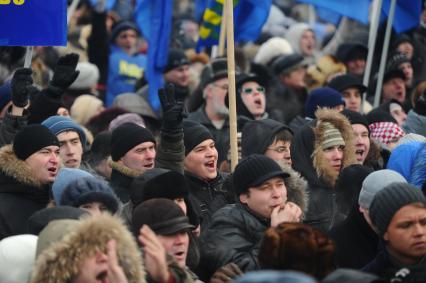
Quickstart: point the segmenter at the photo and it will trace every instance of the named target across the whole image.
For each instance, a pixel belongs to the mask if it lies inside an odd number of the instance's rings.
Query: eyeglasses
[[[242,93],[247,94],[252,94],[254,91],[255,90],[260,93],[264,93],[265,92],[265,88],[261,86],[254,88],[246,88],[242,89]]]
[[[267,149],[274,151],[278,153],[290,152],[290,149],[287,147],[283,146],[279,146],[277,147],[268,147]]]
[[[213,83],[212,85],[221,89],[225,91],[228,91],[229,86],[227,85],[221,85]]]

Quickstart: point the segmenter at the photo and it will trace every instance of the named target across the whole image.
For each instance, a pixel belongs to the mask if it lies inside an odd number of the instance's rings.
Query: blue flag
[[[358,21],[365,24],[368,24],[368,16],[370,1],[372,0],[355,0],[357,1],[351,0],[297,0],[303,3],[310,4],[318,8],[326,9],[334,12],[338,14]]]
[[[67,5],[66,0],[2,0],[0,3],[0,46],[65,46],[67,41],[67,28],[66,21]]]
[[[106,0],[105,3],[105,9],[107,10],[111,10],[115,4],[115,2],[118,0]],[[100,0],[90,0],[90,2],[92,6],[96,5],[99,1]]]
[[[394,18],[393,21],[393,27],[397,34],[411,29],[418,26],[420,21],[420,16],[422,8],[422,0],[397,0]],[[382,6],[382,13],[387,17],[389,13],[390,5],[390,0],[384,0]]]
[[[158,95],[158,89],[163,86],[163,70],[167,63],[169,44],[171,32],[172,16],[173,3],[169,0],[139,0],[136,6],[135,13],[136,22],[148,43],[148,52],[147,67],[145,71],[149,86],[149,102],[155,111],[159,113],[161,106]]]
[[[253,41],[257,39],[260,33],[262,27],[267,19],[272,1],[273,0],[264,0],[260,1],[256,0],[234,0],[234,38],[235,42],[244,42]],[[199,50],[203,47],[217,45],[219,40],[221,22],[222,18],[223,4],[224,0],[209,0],[203,15],[203,21],[200,27],[200,36],[197,45],[197,50]]]

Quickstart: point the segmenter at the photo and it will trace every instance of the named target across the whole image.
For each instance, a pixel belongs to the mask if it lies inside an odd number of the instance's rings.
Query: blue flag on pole
[[[0,46],[65,46],[67,39],[67,27],[66,23],[67,17],[67,5],[66,0],[2,0],[0,3]]]
[[[257,39],[260,33],[262,27],[267,19],[272,1],[273,0],[264,0],[260,1],[256,0],[234,0],[234,38],[235,42],[244,42],[253,41]],[[209,0],[203,15],[203,21],[200,27],[200,36],[197,45],[197,50],[199,50],[203,47],[217,45],[219,40],[221,22],[222,18],[223,5],[224,1],[222,0]]]
[[[145,71],[149,86],[149,101],[154,110],[158,113],[161,107],[161,106],[158,96],[158,89],[163,86],[163,70],[167,63],[169,44],[171,33],[172,15],[173,3],[169,0],[139,0],[136,6],[135,13],[136,22],[148,43],[148,53],[147,66]]]
[[[395,15],[393,21],[393,28],[395,29],[396,33],[400,33],[411,29],[418,26],[420,21],[420,16],[422,8],[422,0],[397,0],[396,4]],[[383,0],[382,9],[382,13],[387,17],[389,13],[390,7],[390,0]]]
[[[105,9],[107,10],[111,10],[115,4],[115,2],[118,0],[106,0],[105,3]],[[91,5],[94,6],[100,1],[98,0],[90,0]]]

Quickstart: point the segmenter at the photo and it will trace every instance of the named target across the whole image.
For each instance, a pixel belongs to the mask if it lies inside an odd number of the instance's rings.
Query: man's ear
[[[383,236],[383,238],[385,241],[389,241],[388,232],[385,232]]]
[[[239,196],[239,198],[240,202],[246,204],[249,197],[248,193],[241,193]]]

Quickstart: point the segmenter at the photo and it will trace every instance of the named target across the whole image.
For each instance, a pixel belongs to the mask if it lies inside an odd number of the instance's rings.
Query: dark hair
[[[275,227],[271,227],[266,231],[262,240],[258,256],[258,259],[261,269],[284,270],[291,270],[300,271],[311,275],[317,279],[321,280],[335,269],[334,258],[335,247],[331,239],[326,235],[320,231],[308,225],[299,223],[282,223]]]
[[[275,136],[274,135],[273,143],[275,143],[279,141],[287,142],[291,142],[293,137],[293,135],[290,131],[286,129],[283,129],[278,132],[277,132]]]

